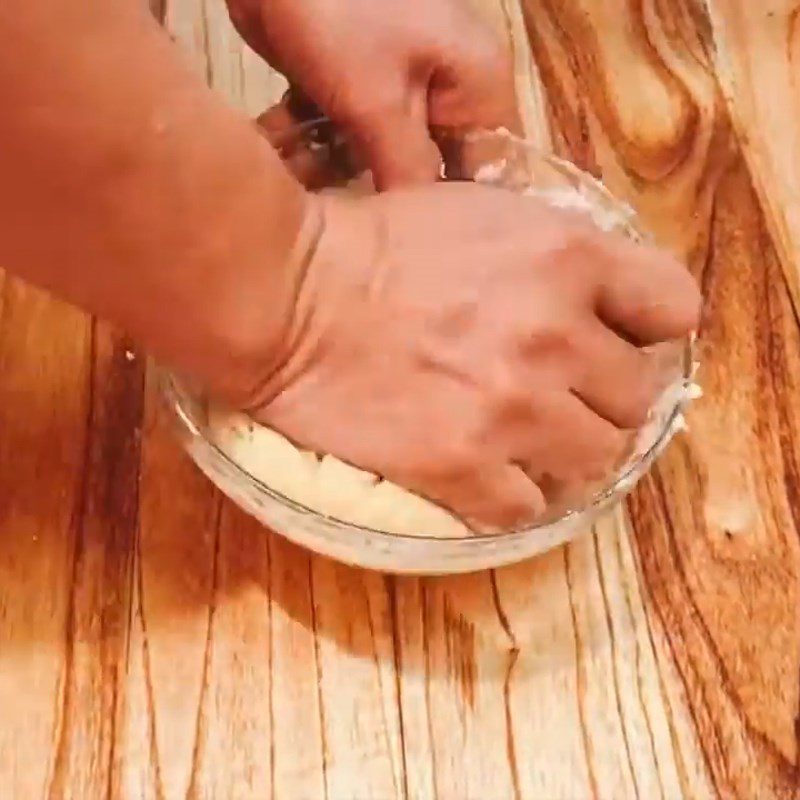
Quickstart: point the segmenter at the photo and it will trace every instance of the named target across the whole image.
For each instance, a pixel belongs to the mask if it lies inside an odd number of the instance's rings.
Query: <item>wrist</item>
[[[226,355],[223,367],[207,388],[237,407],[250,408],[263,403],[265,396],[270,394],[275,379],[297,348],[302,326],[301,298],[304,292],[308,271],[319,243],[324,225],[321,198],[300,189],[293,197],[286,199],[295,206],[293,218],[281,247],[250,252],[260,263],[256,270],[244,270],[244,275],[232,274],[226,301],[217,305],[215,316],[218,340]]]
[[[269,418],[271,405],[278,397],[291,398],[295,389],[336,344],[340,327],[351,323],[364,312],[363,306],[371,304],[374,293],[379,292],[386,276],[380,274],[387,265],[381,256],[385,230],[369,199],[311,194],[305,227],[294,253],[291,272],[294,282],[290,317],[285,320],[279,342],[271,351],[269,359],[261,362],[258,381],[250,384],[250,391],[238,406],[265,419]]]

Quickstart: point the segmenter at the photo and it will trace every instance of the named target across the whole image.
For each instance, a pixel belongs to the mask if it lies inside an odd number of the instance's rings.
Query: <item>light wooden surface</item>
[[[144,362],[122,335],[0,274],[0,795],[4,798],[205,798],[514,800],[799,797],[800,595],[800,339],[797,267],[800,230],[800,30],[795,2],[781,0],[474,0],[514,47],[530,135],[595,172],[635,205],[663,241],[688,259],[703,285],[708,306],[703,331],[705,399],[691,412],[690,427],[624,509],[574,544],[525,565],[452,579],[393,579],[316,559],[262,530],[211,488],[158,425],[159,409],[145,378]],[[159,0],[154,6],[212,86],[255,115],[282,87],[233,35],[220,0]]]

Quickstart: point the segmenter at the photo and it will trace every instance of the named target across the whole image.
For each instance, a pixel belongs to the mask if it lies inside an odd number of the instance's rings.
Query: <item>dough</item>
[[[469,536],[470,532],[462,523],[442,508],[396,485],[344,463],[330,455],[319,456],[298,449],[277,432],[256,423],[245,414],[212,407],[209,414],[211,440],[237,464],[260,481],[286,497],[321,514],[364,527],[397,534],[457,538]],[[529,188],[525,193],[541,197],[556,207],[572,209],[589,215],[598,227],[607,230],[623,226],[628,220],[627,216],[599,206],[587,192],[567,187],[537,191]],[[501,176],[504,164],[488,164],[475,174],[475,181],[495,184]]]
[[[323,515],[368,528],[399,534],[458,538],[470,535],[469,530],[458,520],[442,508],[394,484],[351,466],[329,455],[318,458],[315,454],[297,449],[285,438],[273,430],[258,424],[245,414],[212,406],[209,412],[209,428],[212,441],[230,458],[258,480],[288,498]]]

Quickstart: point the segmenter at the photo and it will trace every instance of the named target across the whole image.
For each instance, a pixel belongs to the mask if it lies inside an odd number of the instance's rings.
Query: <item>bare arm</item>
[[[328,452],[427,496],[483,528],[528,523],[549,499],[547,486],[572,486],[604,474],[624,454],[629,429],[641,425],[657,389],[655,360],[630,342],[651,343],[683,335],[698,323],[699,294],[685,268],[664,255],[600,233],[583,220],[523,197],[476,185],[433,185],[354,200],[326,197],[311,202],[248,123],[222,105],[180,64],[180,57],[135,0],[0,0],[0,265],[126,327],[153,351],[309,449]],[[379,89],[406,75],[408,46],[376,78]],[[363,37],[359,25],[348,25],[331,40],[344,49]],[[343,69],[339,84],[352,92],[360,86],[358,70]],[[375,158],[389,184],[407,173]],[[395,23],[388,14],[375,19],[389,40]],[[311,207],[321,216],[314,248],[306,233],[316,220]],[[427,30],[447,30],[446,21],[433,16]]]
[[[267,357],[291,309],[291,256],[305,212],[305,194],[246,120],[224,105],[185,67],[178,52],[138,3],[125,0],[29,0],[0,7],[0,266],[127,328],[157,355],[203,379],[222,392],[238,393],[237,358],[247,375],[252,371],[245,362]]]

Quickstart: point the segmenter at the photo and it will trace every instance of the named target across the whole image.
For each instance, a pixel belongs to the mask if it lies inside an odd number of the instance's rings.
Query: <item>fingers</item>
[[[316,190],[333,185],[351,174],[353,170],[346,155],[326,139],[320,142],[317,136],[322,133],[334,135],[330,123],[321,123],[321,112],[297,90],[291,88],[279,103],[263,112],[256,120],[258,130],[278,152],[284,163],[290,171],[307,189]]]
[[[522,134],[522,127],[516,95],[513,62],[510,51],[482,25],[477,25],[474,37],[463,37],[444,52],[431,80],[428,104],[431,126],[449,129],[465,130],[505,128],[514,133]]]
[[[608,263],[607,275],[604,279],[599,294],[597,306],[598,315],[607,325],[635,343],[643,345],[679,338],[698,328],[700,318],[701,296],[696,283],[686,268],[669,255],[653,248],[647,247],[616,237],[607,241],[608,249],[601,251],[603,261]]]
[[[544,511],[546,504],[541,491],[525,474],[520,468],[511,464],[501,464],[494,467],[485,467],[480,470],[444,483],[434,500],[448,508],[476,532],[488,534],[520,529],[534,522]]]
[[[659,390],[659,379],[656,362],[652,353],[645,352],[626,341],[604,326],[596,322],[581,338],[582,366],[577,375],[573,377],[572,388],[582,401],[600,417],[623,429],[637,429],[645,423]]]
[[[372,170],[376,187],[380,191],[400,186],[434,182],[440,175],[441,155],[429,132],[427,115],[425,86],[419,85],[407,89],[404,94],[396,93],[397,101],[356,109],[348,112],[341,123],[348,129],[361,156]]]
[[[523,135],[524,131],[518,108],[512,53],[485,25],[470,19],[470,35],[461,34],[439,50],[437,64],[432,74],[428,96],[429,123],[446,165],[448,178],[457,179],[470,179],[476,170],[468,164],[469,148],[465,146],[464,134],[468,131],[506,129],[517,135]],[[449,30],[460,31],[460,26],[452,25]]]
[[[310,190],[320,189],[335,183],[337,172],[326,148],[314,148],[308,138],[308,129],[297,121],[283,102],[263,112],[256,121],[259,131],[277,151],[285,165],[298,181]]]
[[[295,147],[302,141],[302,130],[298,121],[291,112],[286,102],[282,101],[264,111],[255,121],[259,131],[270,143],[275,149],[282,153]]]
[[[286,72],[270,43],[263,21],[261,0],[226,0],[231,20],[237,31],[252,49],[276,69],[282,72]]]
[[[399,100],[387,103],[378,102],[357,104],[353,107],[335,108],[335,119],[348,134],[357,153],[357,161],[371,168],[378,190],[436,181],[440,174],[441,155],[429,132],[424,84],[409,89],[405,94],[395,93]],[[308,138],[308,124],[320,116],[319,110],[294,88],[276,105],[264,112],[256,121],[260,130],[279,153],[291,171],[307,188],[314,189],[328,185],[343,174],[352,172],[351,156],[345,159],[346,163],[339,163],[344,154],[315,146]]]
[[[551,502],[549,487],[556,485],[583,485],[606,478],[624,459],[630,440],[630,434],[619,430],[611,423],[600,417],[573,394],[566,392],[538,398],[532,409],[533,425],[529,424],[527,431],[520,429],[512,442],[513,455],[531,480],[542,488],[547,500]]]

